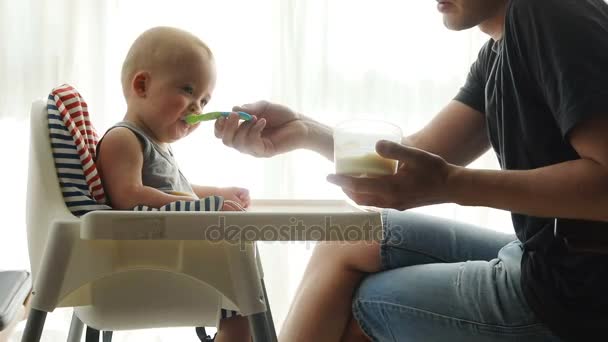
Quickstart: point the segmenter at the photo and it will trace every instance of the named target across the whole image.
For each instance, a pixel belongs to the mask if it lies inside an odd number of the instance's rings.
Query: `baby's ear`
[[[132,90],[135,95],[139,97],[146,98],[147,92],[149,85],[150,77],[149,73],[144,71],[140,71],[135,74],[133,78],[131,86],[132,86]]]

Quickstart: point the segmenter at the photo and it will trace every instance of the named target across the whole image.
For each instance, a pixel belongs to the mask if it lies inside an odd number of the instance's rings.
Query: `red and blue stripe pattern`
[[[100,177],[94,162],[96,148],[99,138],[89,119],[88,106],[80,94],[72,87],[66,84],[53,89],[49,95],[47,103],[48,124],[52,151],[63,197],[68,208],[75,216],[80,216],[90,211],[111,209],[105,202],[105,197]]]

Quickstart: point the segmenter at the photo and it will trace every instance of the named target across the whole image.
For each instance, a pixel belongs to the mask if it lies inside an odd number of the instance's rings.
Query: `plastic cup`
[[[401,143],[402,135],[402,131],[399,127],[388,122],[377,120],[371,120],[357,119],[344,122],[336,126],[333,134],[334,144],[334,156],[335,170],[336,174],[345,175],[356,177],[375,177],[395,174],[397,170],[397,161],[381,157],[376,151],[376,143],[381,140],[389,140],[397,143]]]

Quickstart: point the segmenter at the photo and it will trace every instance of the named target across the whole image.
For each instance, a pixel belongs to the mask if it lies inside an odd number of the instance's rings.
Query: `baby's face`
[[[162,69],[151,75],[150,86],[146,101],[147,103],[143,119],[158,141],[164,143],[170,143],[189,135],[198,125],[188,125],[182,118],[191,113],[202,113],[205,106],[210,100],[215,84],[215,66],[202,51],[196,51],[176,65]]]

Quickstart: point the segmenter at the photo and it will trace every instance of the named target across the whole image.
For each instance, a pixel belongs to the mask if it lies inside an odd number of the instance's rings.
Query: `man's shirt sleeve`
[[[488,74],[489,54],[493,53],[492,50],[493,41],[488,41],[482,48],[479,53],[476,61],[472,64],[464,86],[459,91],[454,99],[482,113],[485,113],[485,90]]]

